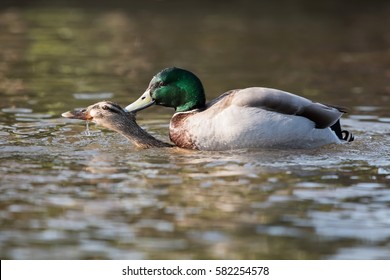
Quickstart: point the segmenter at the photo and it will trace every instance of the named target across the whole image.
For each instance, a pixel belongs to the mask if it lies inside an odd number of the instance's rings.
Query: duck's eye
[[[158,83],[158,87],[161,87],[166,85],[165,82],[161,81]]]
[[[122,111],[121,107],[119,105],[111,104],[109,105],[103,105],[102,104],[101,109],[112,112],[113,113],[120,114]]]

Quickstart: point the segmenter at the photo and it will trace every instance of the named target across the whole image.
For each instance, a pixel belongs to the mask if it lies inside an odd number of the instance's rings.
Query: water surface
[[[301,0],[298,5],[269,6],[250,1],[216,3],[149,1],[137,3],[89,6],[89,1],[79,4],[42,1],[34,5],[0,5],[0,258],[7,259],[390,259],[390,253],[390,43],[389,25],[390,7],[385,1],[367,4],[357,1],[355,7],[331,1],[315,4]],[[138,150],[120,135],[91,125],[91,136],[85,133],[85,123],[61,118],[60,114],[73,108],[86,106],[104,99],[114,100],[125,106],[141,94],[154,74],[163,68],[174,65],[192,70],[203,80],[209,100],[230,89],[257,85],[283,89],[321,102],[349,107],[351,112],[343,118],[343,125],[355,134],[356,141],[343,145],[331,145],[312,150],[244,150],[220,152],[187,151],[178,149],[160,149]],[[166,141],[171,109],[153,107],[138,114],[139,123],[157,137]]]

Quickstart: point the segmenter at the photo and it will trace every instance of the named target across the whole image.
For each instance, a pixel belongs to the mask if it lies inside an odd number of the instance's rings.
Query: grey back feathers
[[[274,111],[282,114],[295,115],[304,117],[314,122],[316,128],[324,128],[329,127],[337,122],[338,119],[342,116],[343,112],[338,108],[329,106],[319,103],[315,103],[303,97],[279,90],[267,88],[248,88],[239,91],[239,94],[234,95],[234,91],[231,92],[234,103],[241,106],[254,107],[261,108],[265,110]]]

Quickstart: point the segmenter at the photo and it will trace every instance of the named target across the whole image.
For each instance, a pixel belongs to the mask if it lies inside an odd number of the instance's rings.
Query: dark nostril
[[[144,100],[146,97],[144,96],[140,99]]]

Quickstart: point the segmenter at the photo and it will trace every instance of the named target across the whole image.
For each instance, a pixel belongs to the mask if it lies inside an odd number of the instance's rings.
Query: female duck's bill
[[[86,109],[76,109],[78,110],[68,111],[66,112],[61,114],[62,117],[73,119],[77,119],[89,121],[93,119],[92,118],[89,114]]]

